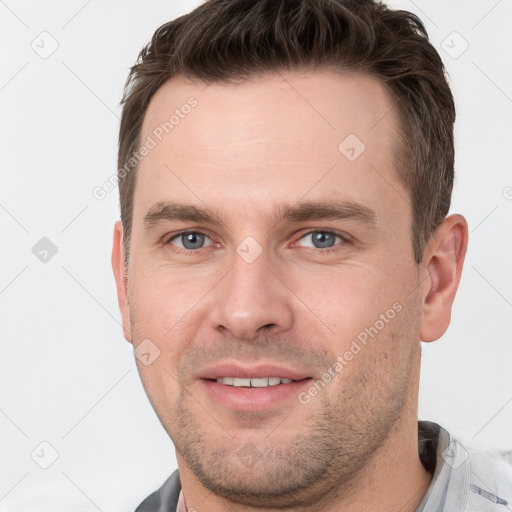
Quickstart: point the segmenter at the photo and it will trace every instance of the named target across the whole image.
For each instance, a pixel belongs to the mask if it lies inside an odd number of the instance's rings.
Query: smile
[[[275,377],[247,378],[227,377],[218,377],[215,382],[222,384],[230,386],[239,387],[255,387],[259,388],[271,386],[275,386],[281,384],[289,384],[296,381],[289,378]]]

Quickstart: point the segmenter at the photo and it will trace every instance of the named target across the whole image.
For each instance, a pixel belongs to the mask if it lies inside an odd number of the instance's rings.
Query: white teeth
[[[274,386],[280,384],[288,384],[295,381],[291,379],[287,378],[272,377],[266,378],[245,378],[223,377],[218,377],[216,380],[217,383],[238,387],[263,387]]]
[[[250,387],[251,385],[251,379],[239,378],[234,378],[233,386],[238,387],[247,386],[245,387]]]
[[[269,383],[269,379],[267,378],[254,378],[250,380],[251,386],[252,387],[267,387]]]

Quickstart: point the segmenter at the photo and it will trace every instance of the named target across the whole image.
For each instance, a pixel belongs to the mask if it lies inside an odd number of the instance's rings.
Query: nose
[[[249,263],[235,253],[230,271],[215,288],[216,294],[213,307],[210,315],[211,327],[217,330],[229,331],[232,335],[241,340],[252,340],[260,336],[266,331],[276,334],[290,329],[293,323],[293,315],[291,298],[292,294],[287,286],[277,277],[278,271],[270,267],[269,260],[263,252],[255,261]]]

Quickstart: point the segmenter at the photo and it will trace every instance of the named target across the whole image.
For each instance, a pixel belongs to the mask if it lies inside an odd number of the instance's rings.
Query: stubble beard
[[[376,452],[385,442],[404,409],[413,368],[414,350],[410,348],[410,337],[415,331],[414,320],[402,321],[387,333],[388,341],[395,339],[397,352],[404,351],[399,359],[390,366],[388,354],[381,352],[373,353],[372,347],[365,347],[365,361],[356,372],[336,378],[306,406],[297,402],[296,408],[309,407],[312,412],[292,434],[280,435],[280,429],[295,427],[294,411],[274,429],[258,429],[256,420],[249,436],[258,451],[258,458],[253,465],[244,463],[239,454],[246,444],[241,436],[235,437],[219,424],[212,428],[215,423],[213,416],[205,419],[206,413],[182,386],[177,403],[165,410],[157,410],[147,389],[146,390],[161,422],[174,443],[176,449],[199,482],[209,491],[234,503],[255,507],[282,508],[307,507],[315,504],[335,488],[338,497],[351,493],[354,479],[369,463]],[[415,314],[404,307],[403,315]],[[376,338],[371,343],[389,344]],[[388,368],[378,376],[376,369]],[[204,429],[204,421],[209,423],[208,429]]]
[[[325,389],[315,398],[321,401],[321,407],[317,407],[301,428],[292,435],[280,436],[280,429],[293,424],[293,413],[275,429],[262,430],[255,435],[256,430],[252,429],[250,438],[254,440],[248,443],[240,438],[235,439],[218,424],[215,438],[209,429],[207,434],[190,407],[193,402],[182,390],[175,417],[179,418],[177,428],[168,431],[177,450],[200,483],[212,493],[234,503],[258,507],[272,507],[289,508],[312,505],[335,488],[339,494],[347,494],[350,490],[352,481],[369,462],[379,447],[383,445],[401,414],[407,395],[407,379],[403,379],[383,400],[376,404],[367,403],[361,393],[337,391],[345,396],[340,400],[333,401]],[[245,450],[257,450],[254,456],[255,461],[251,465],[241,457]],[[357,390],[369,384],[364,382],[352,382],[347,386]],[[297,407],[311,407],[313,403],[307,405],[297,404]],[[365,375],[358,380],[367,380]]]

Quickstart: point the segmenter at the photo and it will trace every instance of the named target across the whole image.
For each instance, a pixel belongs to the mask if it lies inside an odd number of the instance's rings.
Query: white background
[[[105,182],[116,170],[119,103],[125,78],[138,53],[158,26],[198,5],[198,1],[26,1],[0,0],[0,226],[2,237],[0,276],[1,338],[0,379],[0,511],[132,511],[141,500],[160,485],[176,466],[172,444],[160,425],[144,393],[134,363],[131,347],[123,338],[110,262],[112,227],[119,215],[117,189],[100,202],[92,196],[93,188]],[[441,340],[424,346],[420,399],[420,418],[436,421],[472,445],[493,449],[512,449],[512,342],[512,231],[511,227],[512,197],[512,4],[511,0],[448,1],[405,0],[391,4],[419,14],[446,63],[457,106],[456,145],[456,180],[452,211],[465,214],[471,230],[469,250],[450,328]],[[43,440],[51,444],[60,456],[48,470],[41,469],[29,455]],[[46,264],[35,257],[31,248],[43,237],[48,237],[59,250]],[[47,50],[55,38],[59,48],[45,60],[31,48],[43,36]]]

